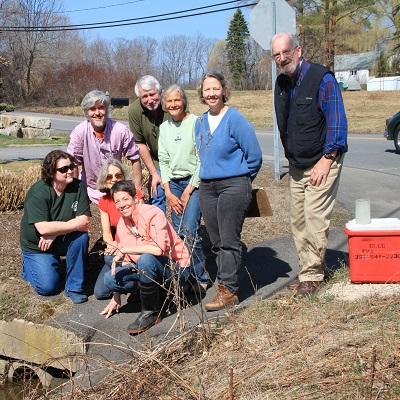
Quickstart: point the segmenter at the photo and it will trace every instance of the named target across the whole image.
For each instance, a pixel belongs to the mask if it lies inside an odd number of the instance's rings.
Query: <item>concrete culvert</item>
[[[41,324],[36,324],[22,320],[14,320],[10,322],[0,321],[0,356],[4,361],[8,359],[8,369],[7,376],[9,381],[23,380],[32,379],[36,376],[44,387],[51,386],[53,378],[64,378],[72,376],[81,368],[81,363],[82,355],[86,353],[86,349],[81,337],[80,337],[69,331]]]

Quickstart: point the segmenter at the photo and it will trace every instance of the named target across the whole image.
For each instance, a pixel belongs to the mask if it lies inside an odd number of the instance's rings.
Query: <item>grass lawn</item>
[[[69,135],[63,134],[57,134],[49,138],[34,138],[30,139],[24,138],[19,138],[2,135],[0,135],[0,147],[18,146],[37,145],[53,145],[55,144],[64,145],[68,144],[69,139]]]

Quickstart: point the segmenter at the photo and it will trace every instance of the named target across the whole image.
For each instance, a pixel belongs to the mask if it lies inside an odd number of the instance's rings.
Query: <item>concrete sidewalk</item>
[[[96,301],[92,295],[90,301],[84,304],[74,306],[66,313],[58,317],[53,323],[58,326],[78,333],[83,336],[88,344],[87,349],[90,360],[89,370],[97,372],[90,377],[91,384],[99,380],[107,374],[107,368],[103,366],[109,361],[123,362],[135,356],[136,352],[146,349],[173,337],[179,334],[179,324],[176,313],[164,318],[162,322],[141,335],[134,337],[129,336],[126,331],[127,326],[135,319],[139,310],[139,305],[131,304],[124,306],[121,312],[107,320],[98,314],[109,301]],[[243,266],[240,272],[240,288],[239,297],[241,302],[239,307],[245,307],[257,299],[269,297],[287,286],[298,275],[297,257],[292,237],[282,237],[269,241],[263,242],[246,250],[243,259]],[[347,258],[347,238],[341,230],[335,229],[330,232],[328,248],[326,258],[328,267],[334,267],[339,265],[340,261]],[[187,308],[183,312],[183,319],[186,329],[208,320],[223,316],[225,311],[208,313],[203,310],[201,303]],[[215,293],[215,287],[209,289],[203,303],[213,297]],[[87,369],[83,368],[83,382],[88,380]],[[215,276],[215,271],[210,271],[211,276]]]

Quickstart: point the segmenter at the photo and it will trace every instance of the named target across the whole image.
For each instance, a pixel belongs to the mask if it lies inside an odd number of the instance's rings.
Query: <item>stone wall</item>
[[[30,116],[17,115],[11,114],[0,114],[0,134],[21,138],[29,138],[29,139],[37,137],[45,138],[49,138],[53,132],[52,133],[51,127],[51,123],[49,118],[42,118]]]

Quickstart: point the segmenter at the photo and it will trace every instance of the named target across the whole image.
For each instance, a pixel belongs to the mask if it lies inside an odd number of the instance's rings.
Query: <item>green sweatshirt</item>
[[[197,188],[200,182],[198,177],[200,163],[195,146],[194,126],[198,116],[189,113],[189,116],[181,122],[177,123],[171,118],[161,124],[160,129],[158,145],[158,156],[162,182],[167,182],[173,179],[178,179],[192,176],[191,184]]]

